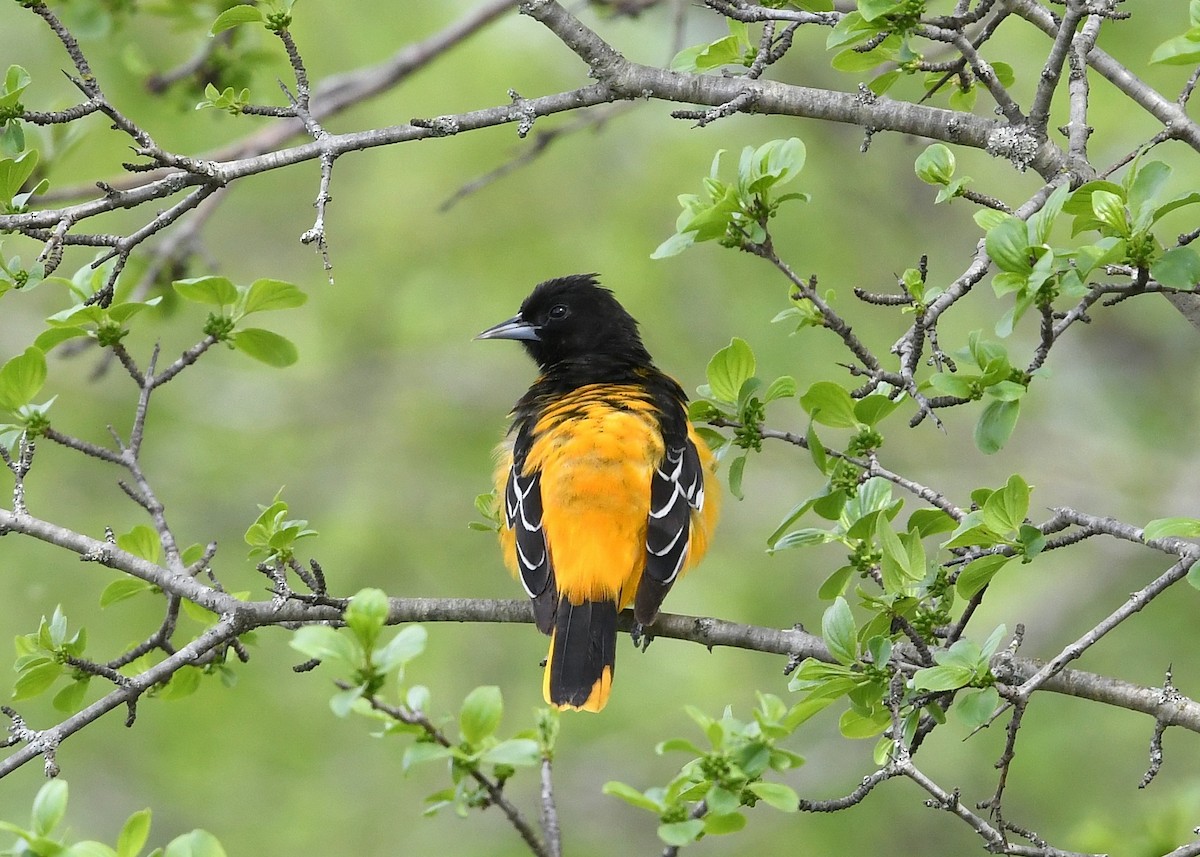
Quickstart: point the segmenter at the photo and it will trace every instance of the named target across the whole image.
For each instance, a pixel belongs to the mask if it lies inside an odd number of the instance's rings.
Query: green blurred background
[[[892,291],[895,276],[928,253],[931,282],[945,284],[966,268],[979,235],[967,203],[938,206],[911,168],[925,141],[884,132],[860,155],[861,129],[779,118],[733,117],[700,130],[667,116],[677,105],[648,102],[554,144],[538,161],[441,212],[438,206],[462,185],[527,149],[512,126],[348,155],[336,162],[328,227],[337,285],[326,284],[319,257],[297,239],[312,223],[318,173],[315,161],[236,183],[203,234],[202,258],[238,283],[265,276],[293,280],[311,295],[307,308],[263,320],[300,343],[300,363],[278,372],[221,348],[155,395],[143,463],[183,543],[219,541],[217,570],[227,588],[263,592],[240,537],[282,484],[293,512],[321,532],[301,553],[319,558],[337,594],[377,585],[393,596],[517,597],[491,536],[468,529],[475,494],[490,488],[491,450],[533,369],[516,346],[470,342],[475,332],[512,314],[533,283],[559,274],[597,271],[638,319],[657,362],[694,390],[712,353],[738,334],[755,347],[761,377],[794,374],[802,390],[847,358],[829,334],[768,323],[786,304],[787,285],[762,261],[708,244],[656,263],[648,255],[673,229],[677,194],[698,191],[714,152],[796,134],[808,145],[808,163],[796,186],[814,199],[784,212],[774,226],[780,252],[799,272],[815,274],[875,353],[886,354],[908,317],[856,304],[850,288]],[[330,673],[292,674],[287,631],[264,631],[232,690],[211,681],[182,702],[144,701],[131,731],[116,712],[65,743],[58,757],[72,788],[70,822],[76,835],[110,841],[130,811],[154,808],[154,843],[197,826],[217,834],[231,854],[523,854],[522,844],[499,813],[421,818],[421,799],[446,781],[433,766],[401,776],[402,741],[372,737],[370,724],[329,713]],[[945,413],[946,429],[890,430],[883,463],[964,503],[970,489],[1022,473],[1035,488],[1033,517],[1058,504],[1130,521],[1197,513],[1200,337],[1164,300],[1148,297],[1096,312],[1053,351],[1050,378],[1035,385],[1011,445],[987,458],[970,441],[975,408]],[[609,778],[644,787],[668,781],[682,760],[654,754],[657,740],[696,732],[682,705],[749,716],[756,688],[788,698],[782,658],[659,640],[643,656],[623,640],[617,689],[603,716],[564,716],[556,773],[558,801],[568,854],[658,853],[654,818],[599,793]],[[1144,716],[1045,694],[1030,707],[1010,779],[1005,816],[1067,847],[1162,854],[1200,824],[1200,742],[1191,733],[1169,732],[1165,768],[1148,790],[1138,791],[1153,723]],[[805,454],[770,443],[747,467],[744,502],[728,501],[717,541],[704,565],[670,596],[668,610],[763,625],[820,627],[816,587],[843,559],[829,547],[766,556],[765,539],[788,509],[819,486]],[[509,87],[528,97],[583,85],[582,64],[534,22],[513,13],[393,90],[326,123],[337,133],[505,103]],[[1025,655],[1050,657],[1166,566],[1147,551],[1096,540],[1005,573],[974,623],[980,640],[999,622],[1027,624]],[[861,808],[833,816],[786,816],[761,806],[736,838],[703,840],[696,853],[943,854],[977,852],[981,843],[962,823],[924,808],[916,786],[895,780],[880,787]],[[158,606],[133,600],[98,612],[97,595],[115,574],[13,535],[0,542],[0,641],[32,630],[57,604],[88,629],[91,655],[103,660],[158,627]],[[194,93],[147,99],[143,70],[175,66],[194,50],[194,35],[149,19],[83,40],[108,94],[170,149],[195,154],[248,133],[267,120],[193,111]],[[449,715],[472,686],[495,683],[504,689],[508,732],[532,724],[545,641],[528,626],[436,626],[409,679],[433,687],[433,710]],[[473,3],[298,3],[293,30],[314,80],[372,63],[458,19]],[[1091,651],[1079,666],[1143,684],[1158,685],[1169,663],[1182,693],[1197,695],[1195,590],[1177,587]],[[31,513],[94,535],[144,522],[107,467],[43,442],[28,491]],[[94,380],[95,354],[50,361],[55,426],[99,443],[131,423],[131,383],[114,367]],[[0,11],[0,62],[22,64],[35,76],[24,103],[42,111],[74,103],[63,52],[36,17],[9,2]],[[787,780],[809,799],[844,795],[871,769],[871,743],[841,739],[832,709],[804,727],[792,745],[809,763]],[[1154,45],[1184,29],[1186,3],[1129,0],[1133,21],[1107,25],[1100,44],[1174,98],[1188,70],[1144,65]],[[950,725],[921,751],[921,766],[972,803],[991,794],[1003,733],[994,729],[967,740]],[[1159,128],[1099,80],[1093,87],[1093,163],[1106,166]],[[118,175],[128,142],[96,119],[51,175],[55,188]],[[661,64],[671,53],[670,10],[657,8],[633,22],[580,12],[630,59]],[[48,286],[28,295],[8,295],[0,312],[0,360],[22,351],[66,296]],[[157,339],[169,357],[199,338],[204,312],[168,299],[127,343],[142,362]],[[770,74],[785,81],[852,90],[856,81],[830,71],[822,32],[800,31],[794,51]],[[1026,101],[1047,45],[1031,26],[1010,21],[988,55],[1017,67],[1017,95]],[[1018,205],[1041,183],[977,152],[956,153],[974,188]],[[942,320],[942,345],[952,351],[1005,310],[985,284]],[[22,820],[42,775],[37,762],[0,781],[0,819]],[[1194,190],[1200,176],[1194,151],[1169,143],[1154,152],[1177,167],[1174,191]],[[271,58],[252,81],[255,101],[275,100],[287,65],[264,37]],[[691,8],[684,44],[709,41],[724,32],[717,15]],[[804,413],[790,400],[772,406],[769,426],[802,431]],[[19,706],[34,727],[61,719],[43,699]],[[148,215],[112,214],[102,228],[129,232]],[[533,776],[512,782],[512,796],[534,811]],[[1024,325],[1010,347],[1025,361],[1035,332]],[[33,244],[8,236],[3,252],[36,255]],[[1160,234],[1192,229],[1185,208]],[[87,5],[73,0],[65,14],[86,17]],[[81,252],[68,257],[64,272],[88,261]]]

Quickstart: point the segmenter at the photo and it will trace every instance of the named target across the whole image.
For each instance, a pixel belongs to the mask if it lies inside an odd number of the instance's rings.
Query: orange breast
[[[651,478],[665,451],[653,406],[636,387],[623,390],[590,386],[577,390],[548,409],[534,427],[534,439],[523,467],[526,475],[540,469],[544,529],[559,594],[578,604],[585,600],[616,600],[620,609],[632,603],[645,562]],[[687,568],[694,566],[704,554],[720,501],[711,452],[688,426],[705,468],[705,504],[701,513],[693,512]],[[512,460],[511,445],[503,445],[495,479],[501,495]],[[502,527],[501,540],[508,568],[516,570],[514,536]],[[614,391],[621,404],[614,404]]]

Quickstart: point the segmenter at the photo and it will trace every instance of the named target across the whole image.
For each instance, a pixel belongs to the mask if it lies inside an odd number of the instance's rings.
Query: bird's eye
[[[548,313],[548,318],[551,320],[561,320],[566,318],[569,314],[569,309],[564,303],[552,306]]]

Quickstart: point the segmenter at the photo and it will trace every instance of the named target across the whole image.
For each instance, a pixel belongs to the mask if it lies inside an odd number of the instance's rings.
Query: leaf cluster
[[[301,539],[318,535],[317,531],[308,527],[308,521],[304,519],[288,519],[289,505],[280,498],[282,487],[269,506],[259,506],[260,514],[247,530],[243,538],[251,549],[249,553],[250,558],[263,557],[266,563],[287,563],[294,559],[295,543]]]
[[[55,708],[62,711],[72,711],[78,708],[90,677],[73,670],[68,664],[69,659],[82,657],[87,645],[86,629],[81,628],[69,636],[66,616],[59,605],[49,619],[43,616],[36,632],[17,636],[14,641],[17,657],[14,666],[17,676],[13,688],[13,699],[18,701],[39,695],[47,690],[63,675],[72,676],[73,681],[55,695],[53,702]]]
[[[704,195],[686,194],[677,197],[682,209],[676,223],[676,233],[663,242],[650,256],[657,259],[677,255],[696,243],[715,240],[725,246],[747,249],[766,240],[766,224],[788,200],[808,201],[807,193],[791,193],[775,196],[772,192],[776,187],[792,181],[802,169],[806,158],[805,145],[796,137],[784,140],[773,140],[759,147],[744,147],[739,160],[736,179],[731,182],[719,178],[722,149],[714,157],[708,178],[703,179]]]
[[[68,783],[63,780],[51,780],[41,787],[34,799],[29,827],[0,820],[0,831],[15,836],[15,845],[0,853],[14,857],[138,857],[148,841],[151,827],[151,811],[146,809],[133,813],[122,825],[115,848],[97,841],[66,842],[65,836],[54,836],[66,816],[68,797]],[[204,830],[194,830],[174,838],[164,847],[155,848],[146,857],[225,857],[226,853],[217,838]]]
[[[734,447],[749,451],[760,451],[762,439],[760,428],[767,404],[775,400],[796,396],[796,381],[790,376],[780,376],[767,385],[756,375],[756,360],[751,348],[743,339],[734,337],[728,346],[718,351],[709,362],[706,372],[708,383],[699,387],[697,392],[704,398],[690,403],[689,418],[702,421],[733,420],[739,425],[729,440],[709,429],[698,429],[720,459]],[[732,460],[727,472],[731,492],[740,499],[742,495],[741,485],[746,459],[745,452]]]
[[[402,703],[399,707],[378,703],[389,681],[403,682],[406,667],[424,651],[427,635],[422,625],[405,626],[388,640],[382,639],[388,616],[388,599],[379,589],[363,589],[352,597],[343,615],[345,626],[311,625],[298,629],[290,642],[292,648],[349,676],[331,700],[331,708],[339,718],[355,713],[383,722],[383,735],[404,736],[413,739],[402,755],[401,770],[406,773],[417,763],[444,761],[452,784],[429,795],[427,815],[450,805],[458,815],[487,806],[493,798],[489,785],[502,783],[515,773],[516,768],[532,766],[552,753],[557,730],[557,716],[547,711],[539,714],[536,727],[502,739],[497,735],[503,715],[503,698],[496,686],[475,687],[462,702],[456,719],[458,741],[451,741],[426,714],[432,701],[428,687],[414,684],[399,692]]]
[[[267,278],[256,280],[248,286],[237,286],[225,277],[206,276],[176,281],[173,285],[178,294],[189,301],[217,307],[217,311],[210,315],[204,327],[204,333],[270,366],[283,367],[295,363],[299,353],[294,343],[280,334],[258,328],[238,328],[239,323],[248,315],[259,312],[300,307],[307,301],[307,295],[291,283]]]
[[[711,717],[691,705],[684,709],[704,734],[709,745],[706,749],[685,738],[668,739],[657,746],[656,753],[683,752],[693,756],[669,783],[641,791],[617,780],[604,784],[604,792],[659,816],[658,836],[668,845],[685,846],[708,835],[728,834],[741,830],[747,822],[744,809],[762,802],[784,812],[797,812],[799,801],[796,792],[786,784],[764,780],[769,771],[783,772],[803,765],[803,758],[778,744],[792,734],[798,724],[794,711],[776,696],[760,693],[751,721],[740,721],[727,708],[720,719]]]

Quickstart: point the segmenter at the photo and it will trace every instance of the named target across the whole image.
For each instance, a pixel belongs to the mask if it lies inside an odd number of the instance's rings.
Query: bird
[[[505,563],[530,597],[536,627],[551,638],[542,685],[546,702],[557,708],[600,712],[609,700],[615,666],[618,613],[632,604],[636,625],[651,625],[674,582],[703,558],[718,519],[720,498],[714,457],[687,417],[687,397],[678,383],[655,366],[641,339],[638,323],[594,274],[579,274],[541,281],[525,299],[516,315],[479,333],[476,340],[517,340],[538,366],[537,378],[514,406],[507,435],[498,448],[494,483],[501,510],[499,536]]]

